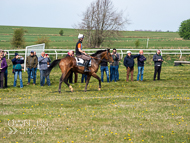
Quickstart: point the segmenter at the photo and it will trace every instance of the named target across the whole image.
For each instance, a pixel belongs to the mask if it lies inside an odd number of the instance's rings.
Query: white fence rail
[[[190,54],[190,49],[160,49],[161,53],[161,55],[180,55],[180,59],[182,56],[182,55],[186,55]],[[144,54],[155,54],[157,50],[157,49],[117,49],[117,51],[120,55],[121,53],[121,58],[123,58],[125,54],[126,55],[128,50],[132,51],[132,54],[138,54],[139,52],[139,50],[143,50],[144,52]],[[66,53],[70,50],[75,50],[73,49],[44,49],[45,53],[51,55],[55,55],[56,59],[58,58],[58,55],[63,55],[68,54]],[[10,56],[14,56],[15,52],[18,52],[19,55],[23,55],[23,56],[25,55],[25,51],[27,50],[24,49],[22,50],[4,50],[8,52],[8,59],[10,59]],[[83,49],[86,53],[90,54],[94,53],[98,50],[103,50],[101,49]]]

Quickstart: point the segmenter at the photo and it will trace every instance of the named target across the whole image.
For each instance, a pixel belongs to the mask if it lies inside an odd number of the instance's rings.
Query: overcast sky
[[[73,25],[79,23],[82,14],[90,4],[93,0],[0,0],[0,25],[22,26],[43,27],[73,28]],[[180,25],[183,20],[190,19],[190,0],[112,0],[115,7],[119,10],[125,10],[124,15],[129,19],[131,24],[126,26],[126,30],[148,30],[177,31]]]

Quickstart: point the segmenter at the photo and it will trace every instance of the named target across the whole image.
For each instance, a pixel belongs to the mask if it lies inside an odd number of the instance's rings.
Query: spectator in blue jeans
[[[118,67],[119,61],[118,63],[119,59],[119,54],[116,53],[116,49],[114,48],[112,53],[111,54],[114,61],[110,66],[110,81],[114,80],[116,82],[118,78],[117,79],[118,73]]]
[[[146,61],[146,59],[143,55],[143,50],[140,50],[139,53],[140,54],[137,58],[138,66],[138,68],[137,81],[139,81],[139,77],[141,74],[141,81],[143,81],[144,65],[144,61]]]
[[[50,82],[49,75],[46,77],[44,76],[49,65],[47,64],[51,62],[51,60],[47,54],[44,53],[46,52],[42,52],[40,57],[38,58],[40,73],[40,85],[43,86],[44,86],[45,82],[45,77],[47,81],[47,85],[50,86]]]
[[[82,84],[85,78],[85,82],[86,84],[87,76],[86,74],[82,74],[81,81]]]
[[[33,76],[33,85],[37,84],[36,83],[35,72],[34,68],[36,68],[38,63],[38,60],[36,56],[34,56],[34,51],[31,51],[30,55],[27,57],[26,62],[26,66],[28,69],[28,84],[27,84],[28,86],[30,84],[31,72]]]
[[[108,63],[106,59],[104,58],[101,62],[101,68],[100,66],[101,72],[101,80],[103,83],[104,79],[104,70],[106,72],[107,80],[108,83],[109,81],[109,76]]]
[[[34,76],[36,80],[37,67],[38,63],[34,69]],[[38,58],[35,51],[34,52],[34,56],[36,56],[37,60]],[[31,72],[31,79],[33,79],[33,76]]]
[[[13,66],[14,80],[13,86],[16,87],[17,77],[19,74],[20,84],[20,88],[23,88],[22,75],[22,68],[21,64],[25,63],[24,62],[24,58],[18,55],[18,53],[15,53],[15,58],[12,59]]]

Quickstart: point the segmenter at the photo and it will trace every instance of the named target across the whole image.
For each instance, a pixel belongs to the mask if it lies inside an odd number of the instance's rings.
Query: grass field
[[[0,110],[1,114],[0,119],[0,142],[5,143],[25,142],[36,143],[49,142],[56,143],[63,142],[74,143],[89,142],[102,143],[111,142],[116,143],[127,142],[131,143],[150,142],[155,143],[159,142],[180,143],[186,143],[190,142],[190,73],[190,66],[178,66],[180,67],[169,66],[164,64],[162,68],[161,81],[153,81],[153,66],[145,66],[144,78],[144,82],[126,82],[126,69],[121,65],[119,69],[120,73],[120,81],[108,83],[106,82],[102,83],[102,90],[98,92],[98,83],[96,79],[92,78],[88,87],[88,91],[84,92],[85,84],[79,82],[73,85],[74,91],[72,94],[67,86],[63,83],[62,88],[62,93],[58,94],[58,82],[62,72],[57,68],[53,70],[50,76],[51,83],[51,87],[46,86],[42,87],[39,86],[39,72],[37,72],[37,86],[32,85],[27,86],[27,74],[23,72],[24,89],[19,89],[19,80],[16,88],[12,88],[13,80],[13,75],[10,68],[8,79],[9,88],[5,89],[0,89]],[[137,71],[137,67],[135,66],[134,78],[136,79]],[[97,74],[100,75],[100,70]]]
[[[136,48],[135,45],[135,41],[138,40],[140,41],[140,45],[139,48],[146,48],[147,38],[149,38],[149,48],[161,48],[159,49],[168,48],[189,48],[190,44],[190,40],[182,40],[179,36],[177,32],[153,32],[133,31],[126,31],[121,33],[122,36],[118,39],[111,39],[111,43],[110,41],[106,41],[106,42],[102,44],[102,47],[118,48]],[[50,28],[30,27],[22,27],[29,32],[24,35],[26,41],[25,46],[34,45],[35,41],[37,41],[37,38],[43,36],[49,37],[50,41],[51,40],[50,44],[50,48],[67,48],[71,49],[75,48],[75,45],[77,41],[78,30],[71,29],[55,28]],[[0,26],[0,48],[5,49],[11,49],[15,48],[11,46],[10,41],[11,38],[15,29],[21,27],[15,26]],[[59,36],[58,32],[62,29],[64,30],[64,34],[63,36]],[[87,42],[86,44],[84,39],[84,42],[83,47],[85,48],[89,48],[91,47],[87,47]]]

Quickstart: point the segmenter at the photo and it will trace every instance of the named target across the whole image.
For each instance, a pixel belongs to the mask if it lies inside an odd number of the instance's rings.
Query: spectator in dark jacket
[[[126,79],[127,83],[129,79],[129,75],[131,72],[131,81],[133,81],[134,66],[134,58],[136,58],[140,55],[139,54],[135,55],[131,55],[131,51],[127,51],[127,55],[124,59],[124,66],[126,67],[127,73]]]
[[[163,59],[160,53],[162,51],[158,50],[157,49],[157,53],[153,56],[154,65],[155,69],[154,76],[154,82],[156,78],[156,74],[158,73],[157,81],[158,80],[160,80],[161,67],[162,65]]]
[[[38,61],[36,66],[35,68],[34,66],[34,76],[36,80],[36,75],[37,71]],[[34,50],[34,55],[37,59],[38,60],[38,56],[37,56],[35,51]],[[33,76],[31,71],[31,79],[33,79]]]
[[[146,61],[146,59],[143,55],[143,50],[140,50],[139,53],[140,54],[137,58],[138,64],[138,68],[137,81],[139,81],[139,77],[141,73],[141,81],[143,81],[144,65],[144,61]]]
[[[114,61],[111,65],[110,63],[110,81],[114,80],[116,82],[118,78],[117,79],[118,73],[118,69],[119,61],[118,63],[119,59],[119,54],[116,53],[116,49],[114,48],[112,53],[111,54]]]
[[[33,80],[33,85],[37,84],[36,83],[35,72],[35,68],[36,68],[38,64],[38,60],[36,56],[34,56],[34,51],[31,51],[30,55],[27,57],[26,62],[26,66],[28,69],[28,84],[27,85],[31,84],[30,83],[31,74],[32,72]]]
[[[0,56],[0,88],[3,88],[3,83],[4,73],[7,67],[7,63],[5,57],[4,59],[4,55],[1,51]]]
[[[104,58],[101,62],[101,68],[100,66],[101,74],[101,80],[103,83],[104,77],[104,70],[106,72],[107,80],[108,83],[109,81],[109,74],[108,65],[108,61]]]
[[[13,86],[16,87],[17,77],[19,74],[20,84],[20,88],[23,88],[22,75],[22,68],[21,64],[25,63],[24,62],[24,58],[23,57],[18,55],[18,53],[15,53],[15,58],[12,59],[13,66],[14,80]]]
[[[40,57],[38,57],[39,66],[40,72],[40,85],[43,86],[44,86],[45,82],[45,77],[47,81],[47,85],[50,86],[50,82],[49,75],[46,77],[44,76],[47,69],[49,65],[47,64],[51,62],[51,58],[50,60],[49,55],[45,54],[45,52],[42,52]]]

